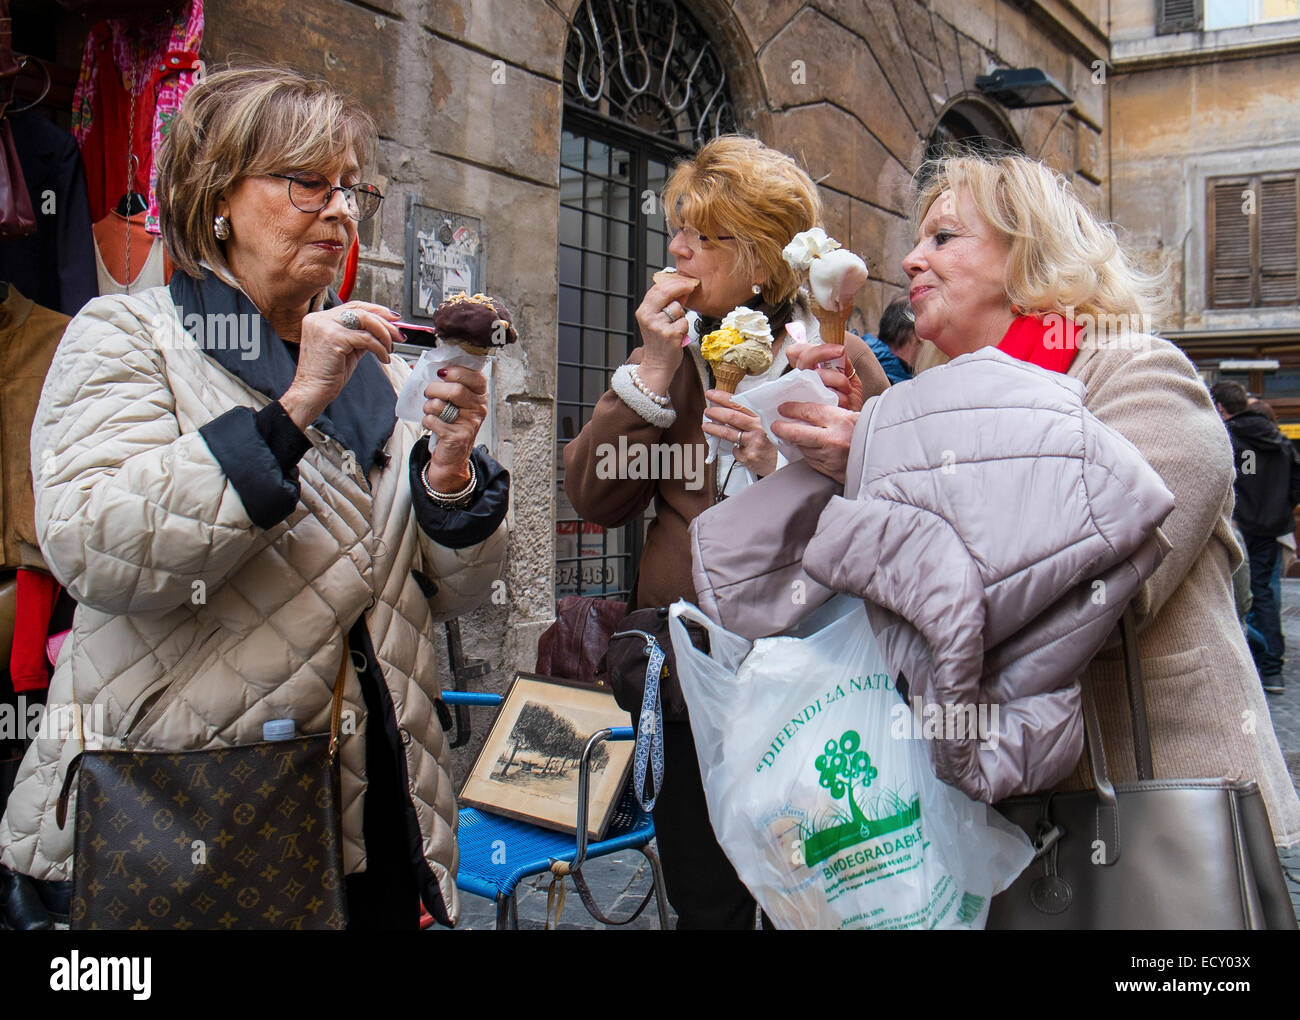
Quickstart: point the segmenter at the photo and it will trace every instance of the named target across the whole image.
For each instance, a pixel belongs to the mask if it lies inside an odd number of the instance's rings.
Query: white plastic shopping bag
[[[923,741],[914,735],[911,713],[896,691],[860,600],[838,595],[809,616],[795,634],[749,642],[721,628],[690,603],[679,601],[670,608],[670,632],[695,739],[710,818],[719,842],[757,902],[777,926],[784,929],[983,928],[992,896],[1009,886],[1033,858],[1029,840],[994,810],[935,778]],[[685,631],[685,621],[696,621],[709,631],[711,654],[697,651]]]

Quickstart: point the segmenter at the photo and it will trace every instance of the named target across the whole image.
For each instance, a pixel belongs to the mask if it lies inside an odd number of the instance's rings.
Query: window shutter
[[[1259,209],[1260,215],[1260,270],[1259,301],[1260,305],[1295,305],[1300,298],[1298,290],[1297,239],[1297,174],[1292,174],[1281,178],[1265,178],[1261,184]]]
[[[1214,182],[1210,188],[1208,221],[1212,232],[1209,240],[1210,262],[1210,306],[1215,307],[1250,307],[1253,303],[1253,267],[1251,235],[1253,222],[1258,218],[1258,208],[1255,216],[1244,213],[1242,193],[1252,185],[1248,178]]]
[[[1160,35],[1180,32],[1200,30],[1203,21],[1202,16],[1203,7],[1202,0],[1157,0],[1157,21],[1156,34]]]

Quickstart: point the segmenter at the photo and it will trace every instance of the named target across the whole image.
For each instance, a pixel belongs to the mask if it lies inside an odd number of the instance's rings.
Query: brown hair
[[[189,90],[157,153],[157,194],[162,235],[174,263],[187,274],[200,280],[208,269],[230,284],[236,284],[226,263],[223,244],[214,235],[213,222],[218,201],[242,179],[264,173],[301,169],[323,169],[351,150],[363,170],[372,169],[377,141],[375,124],[366,111],[325,82],[284,67],[227,68],[210,74]]]
[[[749,137],[724,134],[705,144],[694,156],[677,164],[662,193],[662,202],[670,229],[688,223],[705,235],[734,235],[738,270],[752,277],[761,270],[767,277],[761,285],[763,301],[774,306],[794,297],[801,278],[785,261],[781,251],[796,234],[820,224],[821,205],[815,184],[791,157]]]

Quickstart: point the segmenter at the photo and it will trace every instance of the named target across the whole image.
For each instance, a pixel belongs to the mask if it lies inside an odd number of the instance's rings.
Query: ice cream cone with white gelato
[[[843,343],[846,325],[853,308],[853,298],[869,277],[866,265],[860,257],[844,248],[819,227],[796,235],[783,251],[787,263],[798,272],[806,272],[813,297],[813,311],[819,322],[822,340],[827,343]]]

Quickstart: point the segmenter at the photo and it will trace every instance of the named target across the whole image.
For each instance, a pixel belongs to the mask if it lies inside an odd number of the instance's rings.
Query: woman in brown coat
[[[819,341],[819,326],[782,251],[795,234],[819,224],[821,211],[815,185],[792,159],[749,138],[717,138],[674,169],[663,196],[667,217],[676,231],[668,250],[676,257],[676,275],[649,288],[636,314],[643,342],[617,372],[580,434],[564,448],[565,489],[581,517],[609,528],[626,525],[655,503],[655,516],[648,529],[633,606],[666,606],[681,598],[695,601],[687,528],[695,516],[755,478],[770,474],[783,462],[754,415],[712,387],[712,376],[699,351],[699,338],[717,326],[715,321],[742,304],[757,307],[768,316],[773,336],[773,364],[767,373],[742,380],[738,392],[778,377],[790,367],[812,368],[848,353],[852,370],[818,369],[845,407],[860,408],[863,400],[888,386],[883,373],[866,344],[851,334],[811,348],[787,344],[787,325],[798,322],[809,341]],[[717,844],[708,819],[689,722],[664,723],[665,775],[654,813],[667,888],[680,928],[754,928],[755,904]],[[671,478],[608,477],[608,451],[653,448],[664,443],[684,469]],[[708,436],[733,443],[734,451],[701,470]]]

